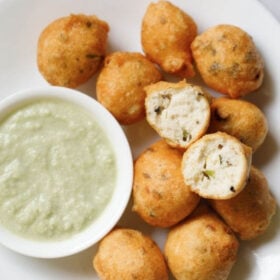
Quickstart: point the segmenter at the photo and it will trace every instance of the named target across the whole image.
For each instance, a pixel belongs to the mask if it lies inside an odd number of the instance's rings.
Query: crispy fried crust
[[[112,113],[121,124],[131,124],[137,122],[145,117],[145,111],[144,102],[146,94],[143,88],[148,85],[159,81],[162,79],[162,75],[153,63],[149,61],[146,57],[139,53],[119,52],[115,52],[106,57],[104,66],[98,78],[96,90],[97,90],[97,97],[98,101]]]
[[[97,254],[95,256],[93,262],[94,267],[97,272],[100,279],[109,280],[114,280],[118,279],[125,280],[132,280],[136,279],[141,280],[167,280],[168,278],[167,268],[162,253],[154,241],[140,232],[132,229],[115,229],[104,238],[100,243]]]
[[[183,11],[181,9],[167,1],[158,1],[158,2],[150,4],[147,9],[142,22],[141,37],[142,47],[147,56],[161,67],[164,71],[184,77],[191,77],[195,74],[192,62],[190,47],[191,43],[197,34],[197,28],[193,19]]]
[[[276,202],[269,190],[267,181],[263,173],[258,169],[252,166],[249,179],[247,184],[243,191],[233,198],[228,200],[210,200],[210,204],[216,211],[233,230],[242,240],[249,240],[257,237],[261,234],[265,232],[269,225],[272,217],[275,213],[276,209]]]
[[[236,260],[239,243],[229,227],[225,224],[213,213],[207,208],[200,206],[192,215],[183,222],[171,229],[168,235],[165,246],[165,254],[170,270],[177,280],[226,280]]]
[[[217,25],[207,30],[195,38],[191,45],[192,54],[198,69],[205,83],[210,87],[233,98],[237,98],[249,93],[259,88],[263,82],[264,70],[264,63],[251,37],[244,30],[232,25]]]
[[[79,15],[72,15],[58,19],[49,24],[41,33],[38,41],[37,52],[37,62],[39,70],[45,79],[52,85],[64,86],[74,88],[85,82],[96,73],[102,62],[105,55],[107,42],[107,34],[109,30],[108,24],[94,16]]]
[[[255,105],[249,102],[242,100],[235,100],[227,98],[218,98],[213,100],[211,104],[211,119],[209,128],[209,132],[215,132],[220,131],[225,132],[239,139],[243,143],[248,146],[249,146],[255,151],[264,141],[268,131],[268,127],[266,117],[259,108]]]
[[[166,144],[164,140],[159,140],[142,153],[136,161],[135,164],[135,171],[133,189],[133,210],[137,212],[146,222],[154,226],[164,227],[168,227],[177,223],[191,213],[197,205],[199,201],[199,196],[190,191],[189,187],[184,184],[183,178],[180,169],[182,157],[182,153]]]

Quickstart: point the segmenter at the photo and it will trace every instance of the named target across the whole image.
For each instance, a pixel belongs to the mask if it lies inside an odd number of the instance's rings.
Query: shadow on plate
[[[141,121],[131,125],[123,126],[123,128],[125,132],[129,142],[132,149],[133,157],[136,158],[144,149],[148,148],[148,146],[155,142],[159,137],[156,133],[145,120]]]
[[[265,246],[271,242],[280,234],[280,220],[279,205],[277,205],[276,213],[273,217],[269,226],[269,227],[265,233],[261,235],[257,238],[249,242],[250,246],[252,249],[253,250],[257,249],[258,247]]]
[[[254,256],[253,252],[259,248],[259,247],[268,245],[271,242],[279,235],[280,231],[280,219],[279,206],[277,206],[277,212],[272,219],[271,223],[267,231],[263,234],[257,238],[251,241],[242,241],[240,245],[240,249],[238,255],[237,261],[233,268],[228,280],[245,280],[249,278],[253,272],[254,267],[257,265],[255,259],[254,261]]]
[[[253,165],[254,165],[260,168],[270,163],[274,156],[276,156],[278,151],[279,151],[279,146],[274,136],[271,132],[268,132],[267,136],[264,142],[259,148],[253,155],[253,161],[252,159]]]
[[[275,88],[273,83],[272,76],[268,70],[269,69],[265,69],[264,74],[264,80],[262,85],[258,90],[247,95],[245,97],[246,100],[253,103],[259,107],[263,112],[267,106],[273,102],[275,95]]]
[[[237,261],[233,267],[233,268],[229,276],[228,280],[247,280],[252,272],[254,266],[254,262],[252,258],[252,254],[251,250],[247,247],[245,243],[241,243],[240,246],[239,252],[237,257]]]

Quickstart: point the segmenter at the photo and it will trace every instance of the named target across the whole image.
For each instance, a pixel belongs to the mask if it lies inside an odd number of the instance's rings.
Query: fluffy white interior
[[[214,138],[216,139],[207,140],[203,138],[190,147],[186,157],[184,157],[183,166],[183,172],[186,183],[191,186],[194,191],[196,191],[205,197],[221,197],[219,198],[231,196],[240,191],[243,186],[244,178],[246,179],[246,174],[248,170],[248,164],[241,145],[236,142],[226,138],[220,137]]]
[[[149,95],[147,103],[148,104],[147,117],[150,124],[157,128],[158,132],[162,137],[167,138],[183,146],[197,138],[208,126],[210,110],[208,101],[204,94],[191,86],[178,89],[168,89],[156,92]]]

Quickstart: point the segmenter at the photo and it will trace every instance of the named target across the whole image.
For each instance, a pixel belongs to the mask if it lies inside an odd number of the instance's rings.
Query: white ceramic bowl
[[[71,255],[81,251],[91,246],[96,243],[110,231],[116,224],[122,215],[127,205],[131,193],[133,176],[133,161],[129,145],[125,135],[121,127],[111,114],[105,108],[92,98],[75,90],[61,87],[48,86],[46,87],[22,90],[6,98],[0,102],[0,119],[17,107],[23,104],[48,97],[61,99],[79,105],[90,113],[96,121],[102,127],[104,132],[108,135],[116,157],[117,173],[117,179],[113,194],[111,199],[101,214],[93,221],[91,225],[79,233],[67,239],[60,241],[35,241],[23,238],[10,232],[0,225],[0,243],[9,248],[24,255],[41,258],[56,258]]]

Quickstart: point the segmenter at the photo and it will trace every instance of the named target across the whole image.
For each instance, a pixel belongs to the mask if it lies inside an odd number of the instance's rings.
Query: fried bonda
[[[163,140],[159,140],[142,153],[135,162],[135,171],[133,189],[133,210],[137,212],[146,222],[153,226],[166,227],[172,226],[187,216],[192,212],[199,202],[199,196],[190,191],[189,187],[184,184],[183,177],[181,173],[181,167],[182,153],[176,149],[172,148]]]
[[[263,81],[264,71],[264,65],[263,60],[250,35],[240,28],[236,26],[226,24],[222,24],[209,28],[195,38],[191,45],[192,54],[198,69],[205,83],[210,87],[233,98],[238,98],[258,89],[261,85]]]
[[[95,269],[100,279],[109,280],[132,280],[136,279],[141,280],[167,280],[168,278],[167,268],[162,253],[154,241],[149,237],[136,230],[124,228],[119,228],[113,230],[101,240],[97,253],[94,258],[93,263]]]
[[[276,202],[269,189],[267,181],[263,173],[252,165],[247,185],[235,198],[227,200],[210,200],[210,204],[215,210],[242,240],[250,240],[255,238],[266,231],[270,223],[272,217],[275,213],[276,209]]]
[[[38,41],[37,52],[37,63],[39,70],[45,79],[52,85],[62,86],[74,88],[84,83],[94,75],[100,67],[106,52],[107,40],[107,35],[109,31],[109,25],[95,16],[89,16],[81,14],[72,15],[60,18],[49,24],[41,33]]]
[[[173,74],[183,77],[191,77],[195,74],[192,62],[192,58],[190,48],[191,43],[197,34],[197,26],[192,18],[178,7],[167,1],[158,1],[158,2],[150,4],[147,9],[142,21],[141,38],[142,47],[148,58],[159,65],[165,72]]]
[[[144,102],[146,94],[144,90],[144,87],[150,84],[157,82],[163,78],[160,72],[153,63],[148,60],[145,56],[139,53],[131,52],[114,52],[107,56],[103,67],[98,78],[96,87],[97,97],[98,101],[113,114],[120,123],[125,125],[132,124],[144,118],[145,116],[145,111]]]
[[[193,214],[181,223],[171,228],[166,240],[164,252],[166,257],[169,268],[177,280],[226,280],[236,260],[239,246],[239,243],[231,229],[206,206],[200,205]]]
[[[261,146],[265,139],[268,132],[268,126],[266,118],[262,111],[258,107],[252,103],[242,100],[233,99],[227,98],[218,98],[211,101],[211,119],[209,127],[209,132],[215,132],[220,131],[225,132],[235,137],[247,146],[251,147],[254,152]]]

